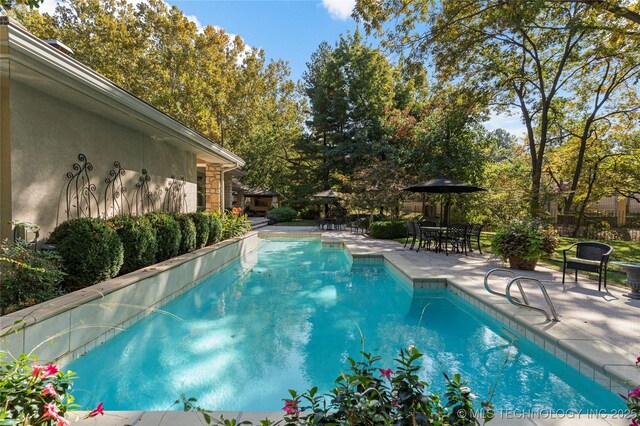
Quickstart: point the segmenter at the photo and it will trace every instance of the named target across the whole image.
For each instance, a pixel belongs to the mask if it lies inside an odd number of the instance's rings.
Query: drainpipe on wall
[[[9,36],[9,19],[0,5],[0,239],[11,238],[12,228],[11,221],[13,220],[12,213],[12,184],[11,161],[10,118],[10,59]]]

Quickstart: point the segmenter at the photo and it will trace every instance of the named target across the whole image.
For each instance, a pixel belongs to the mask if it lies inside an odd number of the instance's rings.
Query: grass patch
[[[607,276],[607,282],[613,284],[626,287],[626,274],[622,267],[610,263],[613,261],[624,261],[637,262],[640,258],[640,245],[636,242],[613,240],[614,241],[594,240],[588,240],[602,242],[613,247],[613,252],[609,261]],[[587,240],[577,238],[560,237],[560,245],[551,258],[547,259],[540,259],[538,263],[556,270],[562,271],[562,250],[567,248],[573,243]],[[483,232],[480,239],[483,253],[491,253],[491,239],[494,233],[490,232]],[[588,273],[579,271],[579,276],[587,277],[597,281],[598,277],[596,273]],[[567,273],[567,282],[573,281],[573,270]],[[404,245],[406,240],[404,237],[394,240]],[[475,241],[472,246],[475,247]]]
[[[312,219],[297,219],[293,221],[276,223],[274,226],[316,226],[316,222]]]

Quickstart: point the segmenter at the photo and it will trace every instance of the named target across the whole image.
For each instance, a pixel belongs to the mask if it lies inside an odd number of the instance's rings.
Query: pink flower
[[[298,401],[296,400],[285,400],[285,405],[282,409],[288,414],[299,414]]]
[[[379,369],[380,372],[382,377],[385,377],[390,380],[391,378],[391,374],[393,374],[393,373],[392,369]]]
[[[640,425],[636,419],[632,419],[630,424],[628,425],[631,426],[640,426]]]
[[[90,412],[88,416],[90,417],[94,417],[98,415],[98,414],[103,415],[104,415],[104,413],[103,402],[100,402],[97,407]]]
[[[56,426],[69,426],[70,424],[69,420],[61,416],[58,416],[57,421],[58,419],[58,425]]]
[[[637,365],[640,364],[640,358],[639,356],[636,360],[636,363]]]
[[[58,396],[52,383],[49,383],[45,385],[41,393],[43,395],[49,395],[54,397]]]
[[[60,417],[58,413],[59,413],[59,410],[55,403],[45,403],[44,408],[45,408],[45,412],[42,417],[49,417],[54,419],[58,419]]]
[[[46,366],[41,366],[37,364],[34,363],[33,366],[32,372],[32,376],[36,377],[41,373],[42,373],[42,377],[43,379],[56,374],[60,371],[58,369],[55,365],[51,364]]]
[[[628,396],[632,396],[638,398],[640,398],[640,386],[638,386],[630,392],[629,391]]]
[[[392,398],[391,404],[396,408],[400,408],[400,403],[399,405],[400,400],[398,398],[394,398],[393,400]]]

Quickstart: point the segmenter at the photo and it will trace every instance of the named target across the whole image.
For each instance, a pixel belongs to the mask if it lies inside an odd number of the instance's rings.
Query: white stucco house
[[[0,16],[0,226],[2,238],[11,237],[11,221],[39,224],[43,238],[60,222],[72,217],[87,215],[107,217],[119,213],[139,213],[151,210],[195,211],[198,205],[197,192],[204,194],[204,207],[211,212],[231,205],[231,184],[225,182],[225,173],[242,167],[245,163],[240,157],[216,144],[133,95],[73,58],[61,43],[56,47],[32,35],[20,25],[6,16]]]

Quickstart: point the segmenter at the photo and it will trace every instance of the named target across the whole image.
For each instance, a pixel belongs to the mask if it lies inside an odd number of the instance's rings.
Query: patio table
[[[420,226],[420,229],[424,231],[432,231],[436,233],[437,235],[437,244],[435,247],[434,251],[439,253],[442,249],[441,245],[443,233],[447,231],[447,227],[433,226]]]

